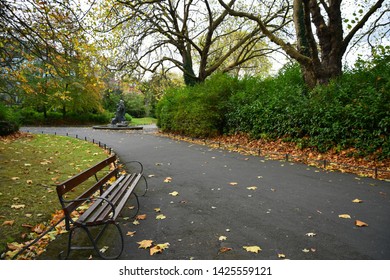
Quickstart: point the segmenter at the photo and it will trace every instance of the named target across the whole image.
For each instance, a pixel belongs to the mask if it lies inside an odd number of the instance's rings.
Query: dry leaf
[[[170,244],[168,243],[164,243],[162,244],[158,244],[155,246],[151,248],[150,249],[150,254],[151,256],[158,253],[162,253],[163,251],[164,250],[168,248]]]
[[[248,190],[255,190],[258,188],[255,186],[250,186],[252,187],[247,187]]]
[[[34,182],[31,180],[27,180],[26,183],[30,185]]]
[[[21,178],[19,177],[12,177],[11,179],[15,181],[15,180],[19,180]]]
[[[359,227],[363,227],[368,226],[368,224],[362,221],[358,220],[356,220],[355,223],[355,225]]]
[[[348,214],[341,214],[337,216],[340,218],[347,219],[351,219],[351,216]]]
[[[219,241],[224,241],[228,238],[225,236],[220,236],[219,239]]]
[[[310,251],[310,250],[306,248],[301,251],[305,253],[311,252]]]
[[[362,203],[363,201],[357,198],[351,201],[354,203]]]
[[[307,236],[312,237],[316,236],[316,233],[313,233],[312,232],[304,234]]]
[[[158,213],[159,212],[162,210],[159,208],[154,208],[154,211]]]
[[[6,225],[12,226],[13,225],[15,221],[14,220],[10,220],[8,221],[4,221],[2,225],[4,225],[2,226]]]
[[[133,225],[139,225],[140,224],[138,220],[135,220],[133,223]]]
[[[138,215],[134,218],[137,220],[145,220],[147,215],[145,214],[141,214],[139,215]]]
[[[162,214],[161,214],[156,216],[156,220],[161,220],[166,218],[167,217]]]
[[[136,243],[140,245],[139,248],[144,249],[150,248],[152,246],[153,240],[143,240],[139,242]]]
[[[252,252],[257,254],[260,250],[261,252],[261,248],[258,246],[243,246],[244,249],[248,252]]]
[[[226,253],[227,252],[232,250],[232,248],[227,247],[223,247],[219,249],[218,254]]]
[[[104,246],[99,250],[101,253],[105,253],[109,248],[108,246]]]
[[[136,231],[128,231],[126,235],[127,236],[133,237],[135,235]]]
[[[279,253],[278,256],[278,258],[285,258],[286,257],[285,254]]]
[[[235,186],[239,184],[236,182],[231,182],[230,181],[229,185]]]
[[[148,174],[148,178],[151,178],[156,176],[154,174],[150,174],[149,176]]]
[[[177,196],[180,194],[176,191],[172,191],[174,192],[168,193],[173,196]]]
[[[16,204],[12,205],[11,204],[11,208],[16,209],[21,209],[25,208],[25,205],[23,204],[14,205]]]
[[[172,179],[171,177],[167,177],[164,179],[164,183],[169,183],[173,180]]]

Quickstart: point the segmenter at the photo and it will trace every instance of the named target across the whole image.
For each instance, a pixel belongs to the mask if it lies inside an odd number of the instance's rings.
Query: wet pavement
[[[146,196],[140,198],[140,214],[146,214],[146,218],[136,225],[125,214],[120,221],[125,237],[125,250],[119,259],[156,260],[162,259],[199,260],[255,259],[274,260],[283,255],[289,259],[301,260],[366,259],[390,259],[390,183],[338,172],[331,172],[301,164],[267,159],[260,157],[243,155],[233,152],[175,140],[155,134],[156,128],[148,125],[143,131],[119,131],[97,130],[87,127],[29,127],[22,130],[37,133],[54,133],[103,143],[114,150],[123,162],[137,160],[143,162],[149,186]],[[58,253],[66,248],[67,236],[63,234],[50,244],[40,259],[57,259]],[[169,247],[161,253],[151,256],[148,250],[138,248],[141,240],[153,240],[154,244],[169,243]],[[98,258],[92,251],[83,253],[72,252],[70,259]],[[257,254],[245,251],[244,246],[259,246],[262,250]],[[357,219],[369,225],[361,228],[355,225]],[[351,218],[339,218],[343,214],[348,214]],[[351,202],[358,197],[363,203]],[[165,219],[155,219],[160,214],[164,215]],[[167,177],[171,178],[170,182],[163,182]],[[133,236],[125,234],[136,231]],[[113,242],[114,237],[106,242]]]

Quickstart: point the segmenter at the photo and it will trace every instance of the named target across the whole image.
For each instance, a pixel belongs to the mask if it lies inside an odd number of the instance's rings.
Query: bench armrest
[[[142,174],[143,172],[143,164],[141,162],[137,161],[126,161],[128,162],[124,162],[124,164],[132,163],[136,163],[140,165],[140,169],[141,169],[139,173]]]

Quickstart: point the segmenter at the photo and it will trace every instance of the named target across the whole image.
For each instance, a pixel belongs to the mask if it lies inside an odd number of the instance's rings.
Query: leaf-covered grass
[[[46,135],[26,135],[15,139],[0,139],[0,254],[6,249],[7,243],[25,241],[31,237],[31,227],[39,224],[48,222],[55,211],[61,208],[55,189],[55,183],[63,181],[107,157],[106,153],[96,145],[82,140],[62,136]]]

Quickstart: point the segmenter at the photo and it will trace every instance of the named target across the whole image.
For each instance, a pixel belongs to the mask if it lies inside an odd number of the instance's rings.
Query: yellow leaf
[[[351,201],[354,203],[362,203],[363,201],[357,198]]]
[[[220,236],[219,239],[219,241],[224,241],[228,238],[225,236]]]
[[[173,180],[172,179],[171,177],[167,177],[164,179],[164,183],[169,183]]]
[[[177,196],[180,194],[176,191],[172,191],[174,192],[168,193],[173,196]]]
[[[248,190],[255,190],[258,188],[255,186],[250,186],[252,187],[247,187]]]
[[[362,221],[358,220],[356,220],[355,223],[355,225],[359,227],[363,227],[368,226],[368,224]]]
[[[230,182],[229,184],[233,186],[235,186],[239,184],[236,182]]]
[[[139,225],[140,224],[138,220],[135,220],[133,223],[133,225]]]
[[[154,211],[158,213],[159,212],[162,210],[159,208],[154,208]]]
[[[133,237],[135,235],[136,231],[128,231],[126,235],[127,236]]]
[[[26,206],[24,204],[20,204],[16,205],[15,204],[10,206],[12,207],[10,208],[17,209],[22,209]]]
[[[351,216],[348,214],[341,214],[340,213],[339,218],[350,219],[351,219]]]
[[[156,220],[161,220],[166,218],[167,217],[162,214],[161,214],[156,216]]]
[[[262,250],[259,246],[243,246],[244,249],[248,252],[252,252],[257,254],[258,252]]]
[[[19,180],[21,178],[19,177],[12,177],[11,179],[15,181],[15,180]]]
[[[109,248],[108,246],[104,246],[99,250],[101,253],[105,253]]]
[[[170,244],[168,243],[164,243],[162,244],[158,244],[155,246],[151,248],[150,249],[150,254],[151,256],[158,253],[162,253],[163,251],[164,250],[168,248]]]
[[[278,258],[285,258],[286,257],[285,254],[279,253],[278,256]]]
[[[152,246],[153,240],[143,240],[139,242],[136,243],[139,244],[139,248],[144,249],[150,248]]]
[[[27,180],[26,183],[30,185],[34,182],[31,180]]]

